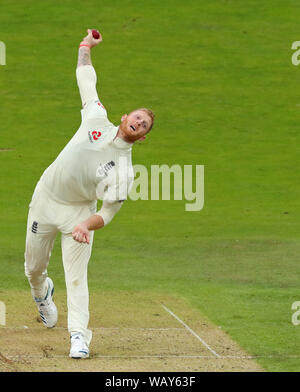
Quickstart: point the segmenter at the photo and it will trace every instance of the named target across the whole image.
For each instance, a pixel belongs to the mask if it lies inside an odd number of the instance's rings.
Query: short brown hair
[[[143,111],[151,118],[151,122],[152,121],[149,129],[148,131],[149,133],[152,128],[154,123],[154,120],[155,116],[152,110],[145,108],[140,108],[136,109],[132,112],[136,111],[141,110],[139,111]]]

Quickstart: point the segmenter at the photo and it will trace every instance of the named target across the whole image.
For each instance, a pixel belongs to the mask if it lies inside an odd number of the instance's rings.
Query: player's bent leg
[[[87,274],[88,264],[91,254],[93,238],[93,232],[91,232],[90,244],[76,242],[73,238],[71,234],[66,234],[62,233],[62,243],[63,263],[64,267],[67,292],[68,320],[68,330],[71,336],[71,347],[70,356],[74,358],[88,358],[88,349],[92,336],[92,332],[88,329],[89,315],[89,296]]]
[[[41,225],[35,220],[31,221],[29,216],[26,239],[25,260],[25,274],[28,279],[31,289],[33,297],[42,298],[46,295],[47,289],[47,285],[46,281],[47,275],[47,270],[56,234],[52,229],[45,228],[45,225]]]
[[[31,289],[32,295],[36,303],[43,323],[46,327],[51,328],[57,323],[57,309],[52,299],[54,290],[54,286],[52,280],[47,277],[47,269],[56,234],[56,232],[51,226],[39,223],[39,220],[33,218],[34,213],[30,210],[28,218],[25,255],[25,274],[28,279]]]

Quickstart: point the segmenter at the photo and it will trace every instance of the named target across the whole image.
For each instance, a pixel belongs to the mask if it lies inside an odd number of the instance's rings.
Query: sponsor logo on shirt
[[[89,139],[91,143],[92,143],[98,140],[101,136],[101,132],[96,130],[92,131],[89,131],[88,134]]]
[[[115,162],[113,161],[111,161],[103,165],[101,163],[97,169],[96,173],[96,177],[104,178],[104,177],[108,175],[108,171],[112,169],[115,165]]]

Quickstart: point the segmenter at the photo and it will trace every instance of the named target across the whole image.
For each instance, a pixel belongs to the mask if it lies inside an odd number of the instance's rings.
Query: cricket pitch
[[[69,335],[67,329],[67,309],[65,292],[61,291],[54,294],[54,298],[59,314],[57,326],[52,329],[45,328],[38,318],[37,310],[29,292],[1,293],[1,299],[6,305],[6,326],[0,326],[1,349],[0,354],[0,371],[9,372],[55,371],[62,372],[80,371],[89,372],[155,372],[159,371],[174,372],[235,372],[264,371],[251,356],[244,351],[219,327],[212,324],[183,298],[146,292],[114,292],[90,293],[90,327],[94,335],[90,346],[90,359],[76,360],[68,358],[70,346]]]

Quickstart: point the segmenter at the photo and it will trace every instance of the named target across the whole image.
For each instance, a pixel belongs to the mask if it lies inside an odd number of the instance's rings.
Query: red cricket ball
[[[95,39],[99,39],[100,38],[100,34],[97,30],[93,29],[92,32],[92,34]]]

